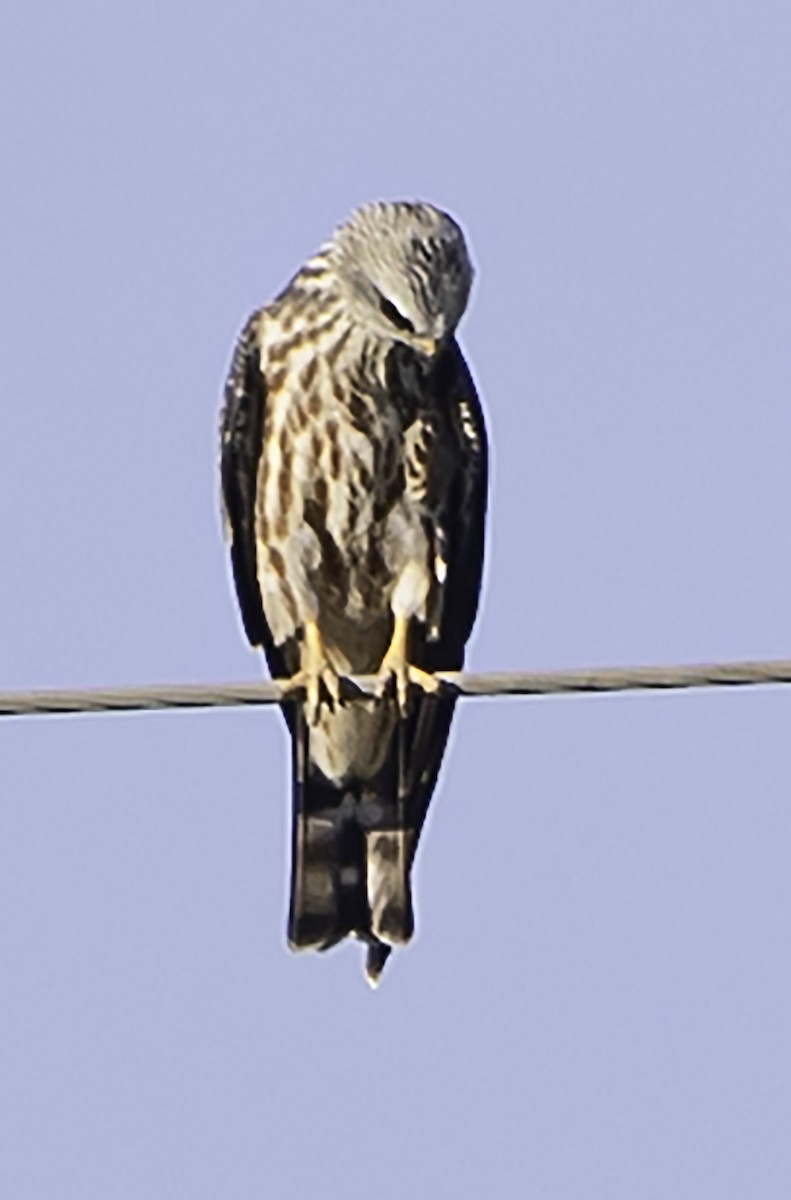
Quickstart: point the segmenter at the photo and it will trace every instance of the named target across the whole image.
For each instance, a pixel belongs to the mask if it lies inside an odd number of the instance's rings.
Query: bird
[[[225,385],[220,434],[221,492],[232,574],[244,630],[252,647],[263,650],[271,676],[282,684],[282,708],[291,742],[292,798],[291,878],[287,939],[293,950],[326,950],[351,935],[366,944],[365,977],[375,987],[392,950],[409,942],[415,926],[411,879],[414,858],[450,732],[456,696],[437,681],[436,672],[461,670],[481,594],[488,485],[487,433],[481,402],[455,334],[468,302],[474,272],[464,235],[454,217],[425,201],[370,202],[355,210],[302,266],[273,301],[253,312],[237,340]],[[374,694],[354,690],[352,676],[375,675]]]

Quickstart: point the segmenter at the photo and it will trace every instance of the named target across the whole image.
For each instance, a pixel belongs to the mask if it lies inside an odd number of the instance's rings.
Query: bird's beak
[[[415,338],[414,343],[420,352],[428,357],[434,357],[437,351],[438,342],[435,338],[428,337]]]

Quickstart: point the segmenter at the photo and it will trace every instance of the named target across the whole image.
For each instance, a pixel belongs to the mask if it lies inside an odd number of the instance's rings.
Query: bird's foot
[[[305,714],[309,724],[314,725],[318,722],[322,701],[328,698],[331,708],[340,703],[340,676],[330,660],[316,622],[308,622],[305,627],[301,659],[301,669],[289,679],[283,682],[283,691],[286,696],[294,692],[302,692],[305,696]]]
[[[440,689],[440,685],[437,679],[431,674],[406,662],[393,664],[384,661],[378,675],[377,693],[379,697],[385,695],[390,685],[394,680],[399,710],[403,716],[408,712],[409,693],[409,686],[416,686],[428,694],[436,694]]]
[[[378,672],[377,695],[383,697],[394,680],[399,710],[403,716],[408,710],[409,685],[420,687],[425,693],[436,694],[441,686],[435,676],[409,663],[407,657],[407,642],[408,618],[397,616],[391,641]]]

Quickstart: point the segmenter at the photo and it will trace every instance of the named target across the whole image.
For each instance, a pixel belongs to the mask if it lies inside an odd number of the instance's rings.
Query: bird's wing
[[[465,648],[476,617],[482,581],[488,477],[488,453],[486,429],[481,406],[469,369],[457,344],[454,340],[436,361],[428,380],[440,425],[435,450],[431,457],[428,495],[434,543],[435,571],[434,594],[429,601],[429,623],[411,656],[415,664],[428,671],[457,670],[463,666]],[[450,729],[455,699],[441,695],[422,695],[415,707],[408,731],[412,820],[415,832],[419,835],[436,782]]]
[[[427,671],[456,670],[463,666],[465,647],[475,621],[482,582],[488,475],[487,435],[479,398],[463,355],[454,340],[436,360],[427,380],[431,410],[439,422],[428,465],[427,502],[431,514],[427,529],[432,545],[435,576],[428,607],[426,628],[412,630],[418,635],[410,649],[410,661]],[[409,863],[411,867],[436,783],[451,727],[456,700],[452,695],[418,693],[408,716],[397,732],[394,752],[403,767],[398,767],[398,791],[405,801],[404,824],[415,835],[410,839]],[[405,356],[402,362],[394,358],[391,378],[402,408],[409,412],[416,395],[416,377]],[[373,938],[368,946],[366,972],[372,984],[379,979],[393,946]]]
[[[439,614],[433,619],[429,616],[428,643],[425,649],[427,669],[455,669],[462,666],[465,645],[471,633],[477,612],[482,580],[488,475],[488,451],[486,430],[481,406],[469,369],[455,340],[439,358],[429,378],[437,409],[442,415],[439,441],[430,461],[427,500],[432,513],[435,563],[435,589],[442,598],[433,603]]]
[[[245,631],[251,644],[264,649],[271,674],[276,678],[288,675],[293,648],[276,646],[264,612],[257,570],[256,492],[263,442],[267,389],[260,362],[260,313],[255,313],[247,322],[237,341],[225,387],[221,426],[221,482],[223,505],[229,534],[233,576]]]

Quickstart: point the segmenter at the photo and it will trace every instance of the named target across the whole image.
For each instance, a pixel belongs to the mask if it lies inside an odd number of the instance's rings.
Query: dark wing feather
[[[250,643],[264,649],[270,671],[275,678],[287,675],[286,652],[275,644],[264,613],[257,573],[256,528],[256,492],[259,464],[262,451],[267,387],[260,367],[259,316],[256,312],[247,322],[236,344],[225,388],[221,428],[221,483],[224,508],[230,530],[232,570],[244,628]]]
[[[471,634],[477,612],[482,581],[488,478],[488,443],[482,409],[470,371],[455,340],[440,358],[429,378],[437,407],[443,415],[444,433],[432,466],[429,501],[435,512],[435,522],[441,534],[448,575],[442,588],[448,599],[443,605],[435,661],[427,646],[427,669],[456,669],[463,665],[464,647]],[[451,659],[454,666],[444,666]]]
[[[486,430],[480,402],[469,370],[457,343],[453,340],[436,361],[427,381],[431,391],[432,407],[440,422],[436,451],[432,459],[429,500],[434,513],[434,525],[442,544],[438,547],[447,567],[439,612],[438,628],[413,650],[413,661],[427,671],[456,670],[463,668],[465,648],[476,617],[482,582],[488,478],[488,452]],[[456,699],[445,696],[423,696],[416,705],[409,732],[410,749],[411,821],[418,837],[436,782],[450,729]]]
[[[482,581],[488,477],[488,447],[483,413],[470,372],[455,340],[440,355],[420,388],[414,368],[393,358],[390,387],[402,410],[405,426],[415,415],[411,409],[427,407],[437,422],[436,439],[431,460],[428,497],[435,554],[441,554],[448,572],[443,583],[437,582],[438,595],[429,596],[429,622],[409,654],[412,662],[428,671],[462,669],[466,644],[476,617]],[[401,776],[399,789],[405,800],[404,825],[414,831],[409,864],[414,857],[447,744],[456,701],[453,696],[420,694],[399,732],[407,777]],[[379,978],[393,947],[374,938],[368,946],[366,972],[373,982]]]

